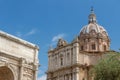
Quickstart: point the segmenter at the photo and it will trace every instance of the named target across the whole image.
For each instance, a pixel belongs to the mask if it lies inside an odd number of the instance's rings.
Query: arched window
[[[65,80],[69,80],[69,75],[66,75],[66,77],[67,79]]]
[[[67,58],[69,61],[70,58],[70,54],[68,52],[67,54]]]
[[[55,57],[55,65],[57,65],[57,57]]]
[[[91,48],[92,46],[92,50],[95,50],[96,48],[95,44],[92,44]]]
[[[84,48],[85,47],[81,46],[81,50],[84,50]]]
[[[61,62],[60,63],[62,67],[63,65],[63,57],[62,56],[60,60]]]
[[[108,50],[107,49],[105,44],[104,47],[104,51]]]

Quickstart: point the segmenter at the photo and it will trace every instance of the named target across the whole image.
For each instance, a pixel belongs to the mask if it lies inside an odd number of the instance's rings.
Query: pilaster
[[[33,66],[34,72],[34,76],[33,77],[34,79],[32,80],[37,80],[37,75],[38,69],[38,65],[33,65],[34,67]]]
[[[20,60],[20,66],[19,70],[20,70],[19,76],[19,80],[23,80],[23,69],[24,59],[22,57]]]

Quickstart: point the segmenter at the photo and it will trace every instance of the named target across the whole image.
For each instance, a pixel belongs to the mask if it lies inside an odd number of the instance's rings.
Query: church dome
[[[101,26],[96,23],[89,23],[89,24],[83,27],[80,32],[80,36],[82,34],[88,34],[92,32],[93,30],[96,34],[97,33],[101,34],[106,33],[105,35],[108,36],[108,34],[106,30]]]
[[[88,16],[89,20],[88,21],[88,25],[84,26],[83,27],[80,32],[79,38],[81,47],[81,50],[85,51],[94,52],[92,51],[96,52],[107,51],[109,50],[109,46],[110,42],[107,31],[103,28],[105,27],[103,27],[98,24],[97,23],[96,16],[93,10],[93,9],[92,7],[90,15]]]
[[[105,33],[106,33],[106,36],[108,36],[107,31],[101,26],[97,24],[96,16],[93,10],[93,9],[92,7],[90,15],[87,17],[89,18],[88,25],[85,26],[81,29],[80,34],[88,34],[93,31],[95,31],[97,33],[102,33],[100,34]]]

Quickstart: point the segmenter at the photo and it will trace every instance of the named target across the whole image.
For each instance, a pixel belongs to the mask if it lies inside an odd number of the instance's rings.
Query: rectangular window
[[[61,58],[61,66],[63,66],[63,58]]]
[[[85,47],[81,46],[81,50],[85,49],[83,48]]]
[[[95,44],[92,44],[92,50],[95,50],[96,48]]]
[[[106,45],[104,45],[104,51],[106,51]]]

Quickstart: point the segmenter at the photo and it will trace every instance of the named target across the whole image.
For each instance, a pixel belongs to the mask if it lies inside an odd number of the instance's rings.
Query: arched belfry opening
[[[3,66],[4,67],[0,67],[0,80],[14,80],[14,76],[12,71],[7,67]]]

